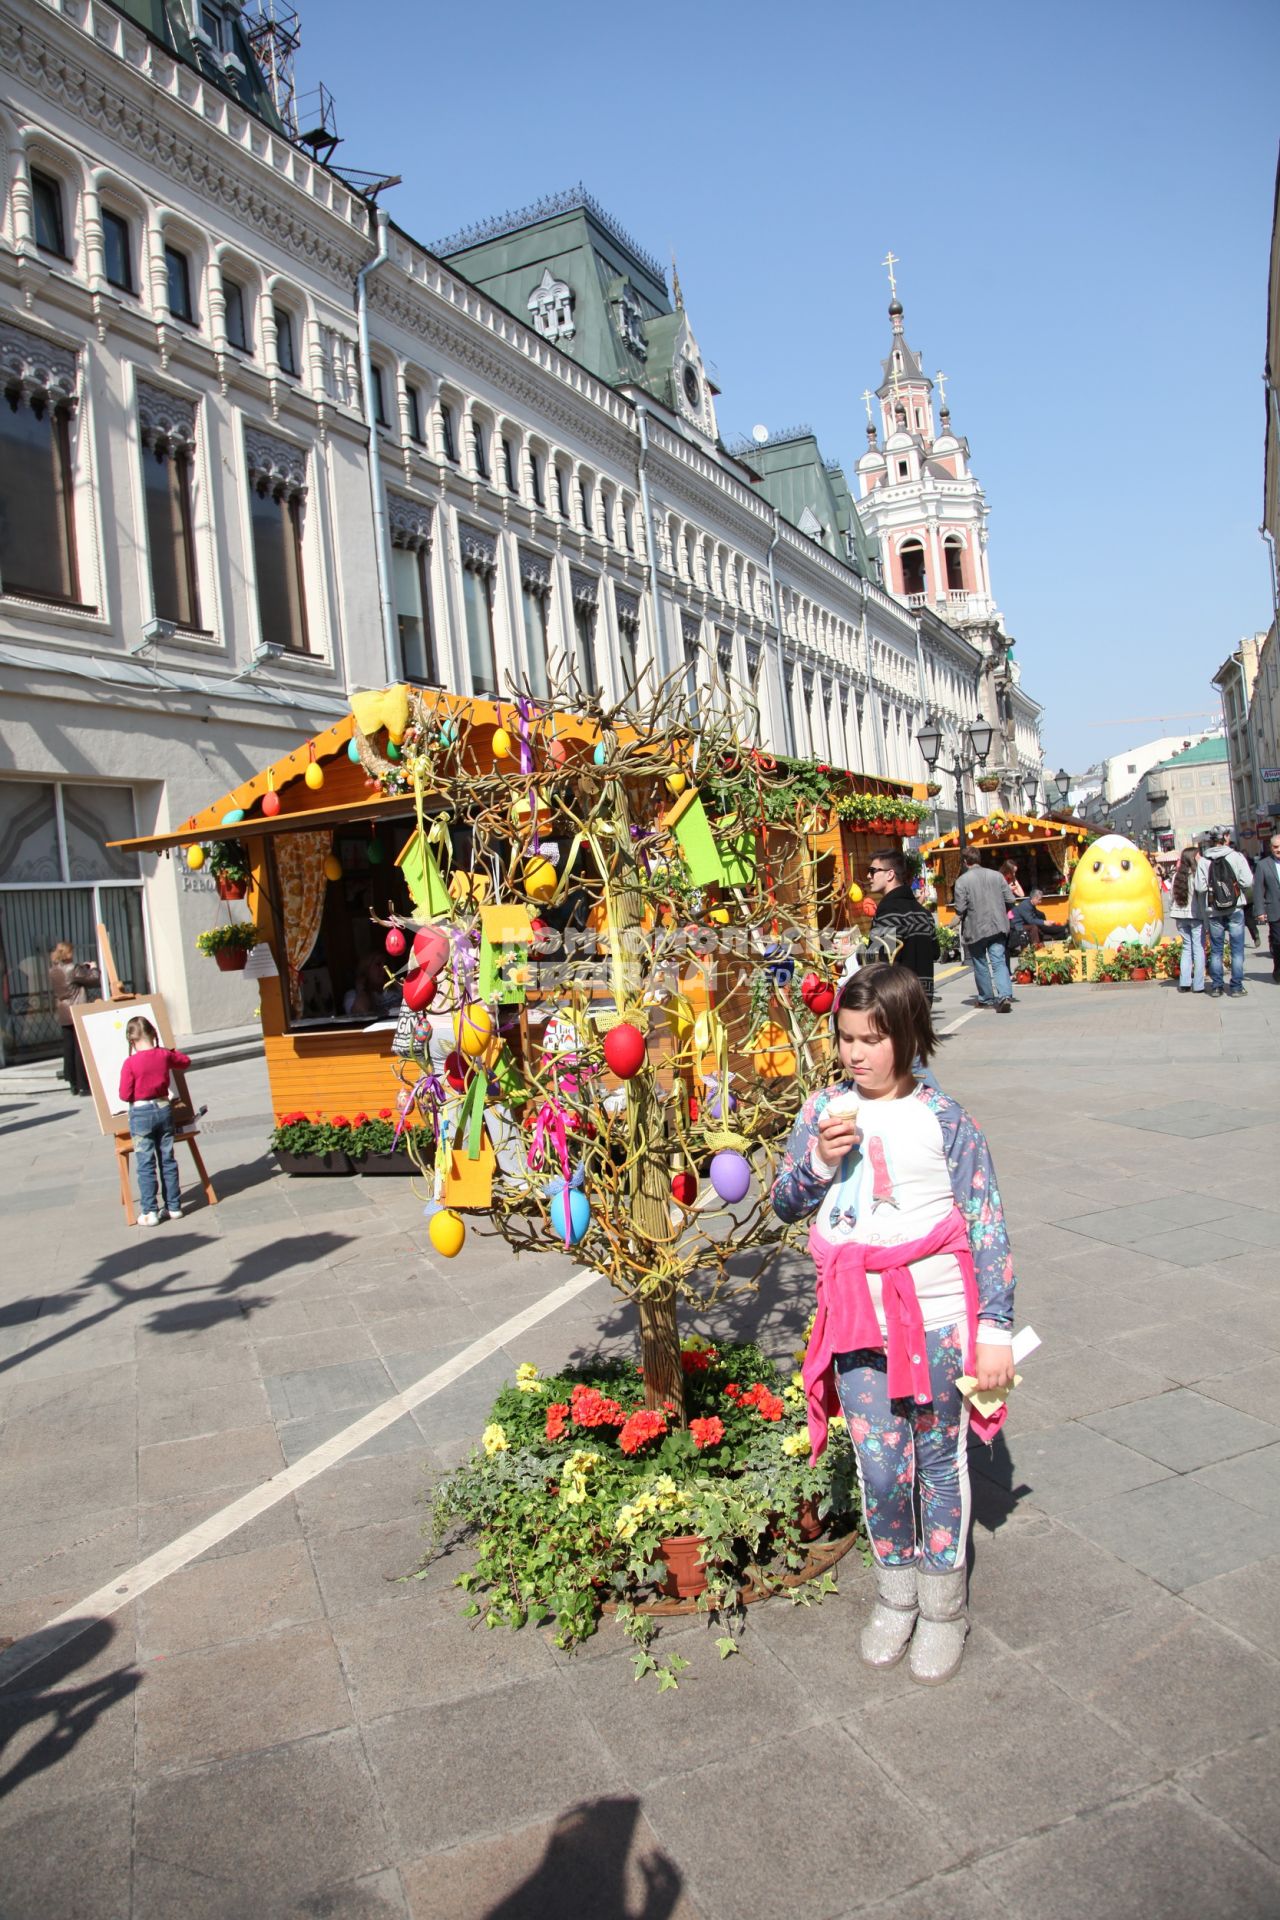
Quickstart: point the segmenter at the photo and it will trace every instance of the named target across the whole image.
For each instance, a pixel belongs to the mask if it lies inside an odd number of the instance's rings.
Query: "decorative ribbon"
[[[535,764],[531,735],[532,702],[525,696],[519,696],[516,702],[518,720],[519,764],[521,774],[527,776],[534,772]]]
[[[350,704],[356,723],[364,734],[371,735],[384,726],[390,734],[401,735],[407,730],[409,719],[409,701],[407,689],[401,684],[380,691],[356,693],[351,696]]]

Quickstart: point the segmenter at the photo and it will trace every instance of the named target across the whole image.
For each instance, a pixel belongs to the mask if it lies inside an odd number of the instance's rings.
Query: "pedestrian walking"
[[[1255,868],[1253,904],[1260,924],[1264,919],[1268,924],[1273,983],[1280,984],[1280,832],[1273,832],[1270,837],[1267,852],[1262,855]]]
[[[73,1005],[87,1003],[92,989],[101,983],[97,962],[87,961],[76,962],[74,946],[65,939],[55,944],[50,953],[48,979],[56,1016],[61,1030],[63,1050],[62,1076],[72,1094],[87,1098],[90,1088],[71,1009]]]
[[[878,905],[868,935],[868,959],[885,959],[907,968],[920,980],[931,1006],[934,998],[934,971],[939,952],[934,916],[918,901],[907,879],[907,860],[898,848],[874,854],[868,870],[868,886]]]
[[[1183,849],[1172,883],[1168,911],[1182,942],[1178,991],[1182,993],[1203,993],[1205,989],[1205,943],[1207,912],[1208,865],[1194,844]]]
[[[877,1600],[860,1640],[860,1657],[872,1668],[892,1667],[909,1651],[912,1678],[936,1685],[959,1669],[967,1633],[966,1562],[970,1517],[967,1445],[971,1413],[957,1383],[968,1372],[983,1391],[1006,1392],[1012,1383],[1013,1264],[990,1152],[978,1127],[956,1101],[913,1076],[913,1060],[928,1061],[939,1042],[922,987],[909,969],[872,963],[843,985],[835,1009],[835,1035],[841,1080],[809,1097],[791,1134],[770,1200],[784,1222],[814,1215],[809,1243],[817,1264],[817,1312],[803,1367],[814,1459],[825,1449],[829,1419],[842,1410],[855,1449],[867,1529],[875,1556]]]
[[[125,1035],[130,1051],[121,1069],[120,1098],[128,1104],[130,1130],[137,1167],[141,1209],[138,1224],[150,1228],[181,1215],[181,1192],[174,1148],[174,1129],[170,1091],[170,1071],[190,1068],[190,1058],[178,1050],[162,1047],[156,1028],[145,1017],[135,1016],[126,1024]],[[160,1210],[157,1171],[164,1190],[165,1210]]]
[[[1229,941],[1231,965],[1230,982],[1225,988],[1228,997],[1242,997],[1246,992],[1243,981],[1245,906],[1252,893],[1252,873],[1245,858],[1229,845],[1225,831],[1216,828],[1210,834],[1206,851],[1209,960],[1209,994],[1216,998],[1224,992],[1224,955]]]
[[[1008,964],[1009,912],[1017,902],[1003,874],[982,865],[980,852],[968,847],[963,856],[964,870],[955,884],[953,903],[973,969],[979,1004],[1007,1013],[1011,1009],[1012,987]]]

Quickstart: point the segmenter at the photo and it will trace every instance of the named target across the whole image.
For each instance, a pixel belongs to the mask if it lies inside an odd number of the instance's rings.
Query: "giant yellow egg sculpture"
[[[1130,941],[1154,948],[1161,936],[1163,919],[1162,899],[1155,873],[1146,856],[1126,837],[1112,834],[1102,836],[1081,852],[1071,883],[1068,907],[1068,926],[1073,941],[1079,946],[1108,950]]]

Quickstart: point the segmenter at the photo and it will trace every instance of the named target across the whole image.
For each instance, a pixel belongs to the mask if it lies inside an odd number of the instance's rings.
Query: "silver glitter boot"
[[[917,1566],[913,1563],[906,1565],[876,1565],[874,1569],[877,1586],[877,1600],[867,1625],[861,1633],[859,1643],[860,1658],[868,1667],[886,1669],[897,1664],[907,1650],[917,1618]]]
[[[941,1684],[953,1677],[960,1667],[968,1628],[966,1601],[966,1572],[963,1565],[949,1573],[920,1569],[918,1581],[919,1621],[911,1644],[909,1670],[913,1679],[924,1684]]]

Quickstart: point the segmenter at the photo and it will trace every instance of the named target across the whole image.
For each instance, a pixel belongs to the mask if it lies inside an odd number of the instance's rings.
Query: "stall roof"
[[[1035,845],[1062,839],[1084,842],[1094,829],[1082,824],[1057,818],[1043,818],[1002,813],[997,815],[983,816],[967,824],[967,840],[974,846],[989,848]],[[956,830],[921,845],[921,854],[924,859],[959,850],[959,838]]]

